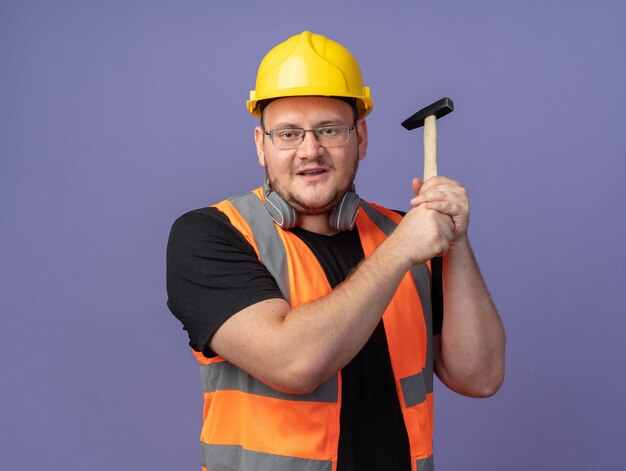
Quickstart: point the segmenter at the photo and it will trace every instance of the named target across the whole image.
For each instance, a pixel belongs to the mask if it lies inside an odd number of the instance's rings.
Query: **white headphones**
[[[329,225],[333,230],[342,231],[348,231],[353,229],[359,209],[360,198],[355,192],[354,183],[349,190],[332,210],[329,215]],[[278,194],[270,189],[267,177],[263,186],[265,198],[265,206],[275,223],[284,229],[291,229],[297,225],[300,217],[299,213]]]

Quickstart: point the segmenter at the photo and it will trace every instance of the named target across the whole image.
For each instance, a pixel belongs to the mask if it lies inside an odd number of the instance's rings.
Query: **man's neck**
[[[319,215],[301,215],[298,226],[307,231],[319,234],[326,235],[332,235],[338,232],[331,228],[329,224],[329,214],[321,214]]]

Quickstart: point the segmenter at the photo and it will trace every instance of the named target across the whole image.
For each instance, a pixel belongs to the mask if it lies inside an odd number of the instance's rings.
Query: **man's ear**
[[[264,139],[265,135],[263,130],[260,126],[256,126],[254,130],[254,137],[259,164],[263,167],[265,167],[264,146]]]
[[[368,144],[368,131],[367,124],[365,119],[361,119],[356,122],[358,141],[358,152],[359,160],[362,160],[366,155]]]

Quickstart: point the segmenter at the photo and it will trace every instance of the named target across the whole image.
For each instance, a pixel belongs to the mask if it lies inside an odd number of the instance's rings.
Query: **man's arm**
[[[293,309],[283,300],[269,300],[254,304],[233,315],[216,331],[208,344],[212,350],[267,384],[287,392],[310,392],[349,362],[360,350],[370,337],[408,268],[414,264],[423,263],[440,253],[447,252],[453,233],[452,219],[446,215],[423,206],[410,210],[392,235],[341,284],[328,295],[316,301]]]
[[[502,384],[504,377],[505,339],[503,326],[483,280],[469,243],[465,240],[452,248],[444,258],[443,278],[444,294],[444,317],[441,335],[435,345],[436,372],[441,381],[454,391],[468,396],[485,397],[494,394]]]
[[[498,390],[504,379],[505,345],[505,334],[500,318],[482,277],[467,237],[467,230],[469,215],[469,204],[465,190],[458,183],[443,177],[436,177],[423,184],[417,179],[412,186],[416,196],[411,203],[415,205],[425,205],[450,216],[454,223],[454,236],[449,249],[443,259],[444,316],[441,335],[435,338],[435,372],[444,384],[456,392],[469,396],[483,397],[492,395]]]

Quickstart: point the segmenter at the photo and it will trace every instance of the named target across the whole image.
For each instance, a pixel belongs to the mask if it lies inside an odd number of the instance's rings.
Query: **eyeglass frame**
[[[296,128],[298,127],[290,128],[279,128],[268,131],[262,126],[261,128],[264,135],[268,135],[274,146],[283,150],[294,149],[300,146],[304,140],[307,132],[313,132],[316,142],[322,147],[338,147],[346,144],[349,140],[351,131],[356,129],[356,120],[351,126],[345,125],[324,125],[312,129]],[[325,128],[346,128],[348,132],[346,139],[343,143],[330,145],[330,146],[320,143],[318,131]],[[279,131],[303,131],[301,138],[301,141],[292,147],[280,147],[274,142],[273,133]]]

